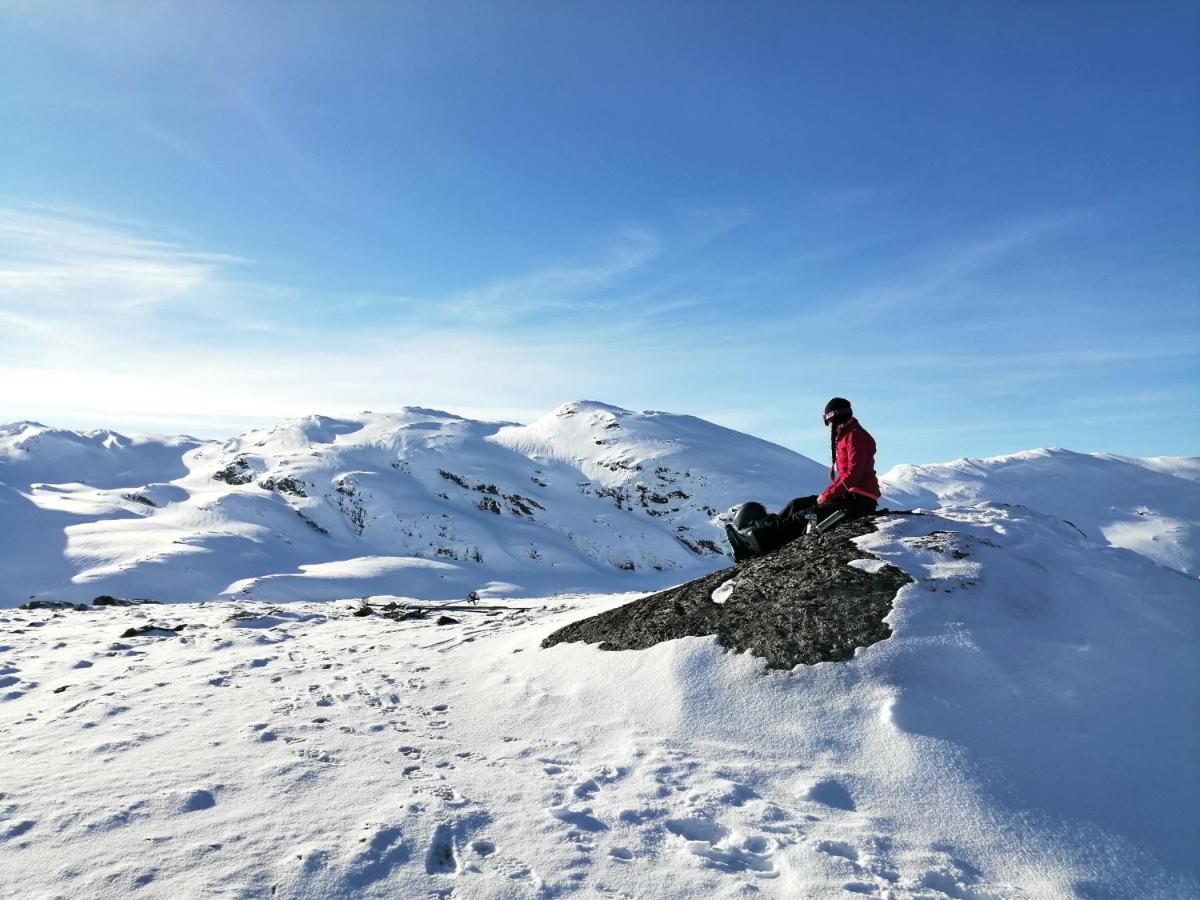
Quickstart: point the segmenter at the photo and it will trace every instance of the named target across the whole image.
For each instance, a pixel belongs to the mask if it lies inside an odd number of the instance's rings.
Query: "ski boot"
[[[732,550],[735,563],[740,563],[746,559],[761,555],[761,548],[755,536],[754,529],[770,522],[774,517],[770,515],[762,504],[755,501],[748,501],[739,507],[732,525],[725,525],[726,538]]]
[[[732,525],[725,524],[725,533],[727,541],[732,550],[734,562],[738,563],[757,556],[761,553],[758,543],[751,529],[739,530]]]

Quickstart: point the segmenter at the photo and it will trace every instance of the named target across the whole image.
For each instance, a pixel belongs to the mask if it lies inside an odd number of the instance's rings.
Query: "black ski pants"
[[[843,510],[847,520],[864,517],[877,509],[877,501],[857,494],[844,493],[822,504],[816,495],[792,499],[769,523],[754,529],[755,537],[763,553],[777,548],[803,534],[807,526],[806,513],[815,512],[818,521],[822,521],[835,511]]]

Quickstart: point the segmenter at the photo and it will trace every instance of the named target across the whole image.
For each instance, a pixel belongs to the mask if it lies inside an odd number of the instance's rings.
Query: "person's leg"
[[[791,501],[782,509],[778,515],[779,520],[787,519],[796,516],[800,516],[817,506],[818,497],[815,495],[810,496],[796,498]]]
[[[736,562],[770,551],[805,533],[808,523],[804,515],[817,507],[817,495],[793,498],[778,514],[767,514],[760,504],[753,502],[744,503],[736,515],[732,526],[727,526],[726,535]]]
[[[753,536],[754,550],[748,553],[765,554],[805,534],[809,524],[804,513],[815,512],[819,524],[835,512],[843,511],[845,515],[844,521],[867,515],[876,508],[876,501],[854,494],[844,494],[825,504],[818,504],[816,496],[793,499],[781,512],[778,517],[763,524],[747,529]],[[737,551],[735,546],[735,561],[742,561]]]
[[[759,553],[764,554],[773,550],[804,534],[807,528],[807,521],[802,514],[797,514],[784,518],[780,518],[774,521],[752,529],[753,536]]]
[[[842,522],[862,517],[874,512],[877,506],[877,501],[857,494],[847,493],[833,499],[827,503],[818,505],[815,510],[818,522],[822,522],[835,512],[841,511],[845,514]]]
[[[767,519],[768,513],[764,506],[756,501],[747,501],[739,507],[733,521],[733,527],[740,530],[754,526]]]

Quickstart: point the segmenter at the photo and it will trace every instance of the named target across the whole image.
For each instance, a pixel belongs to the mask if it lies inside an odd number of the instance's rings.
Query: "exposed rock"
[[[426,614],[425,610],[415,609],[398,609],[393,611],[380,614],[394,621],[405,621],[425,618]]]
[[[443,615],[436,620],[435,624],[439,626],[459,624],[459,620],[453,618],[449,616]]]
[[[32,600],[26,603],[22,604],[17,608],[24,610],[68,610],[85,611],[90,608],[85,604],[61,601]]]
[[[534,509],[545,510],[545,507],[540,503],[532,498],[526,497],[516,493],[509,495],[504,495],[504,499],[509,503],[510,510],[513,514],[530,518],[534,518]]]
[[[313,530],[318,533],[325,536],[329,536],[329,531],[319,524],[307,516],[300,510],[296,510],[297,515]]]
[[[644,649],[665,641],[688,636],[716,635],[722,645],[734,651],[749,651],[766,659],[769,668],[789,669],[797,665],[850,659],[856,648],[868,646],[890,636],[890,627],[882,621],[890,611],[895,593],[913,579],[892,565],[873,573],[847,565],[852,560],[867,557],[850,539],[875,530],[872,518],[852,521],[828,533],[798,539],[773,552],[567,626],[545,638],[543,648],[564,642],[598,643],[601,650]],[[734,584],[719,595],[716,603],[712,593],[732,580]]]
[[[97,607],[110,606],[133,606],[149,604],[161,604],[161,601],[145,598],[126,599],[114,597],[109,595],[102,595],[93,599],[92,604]]]
[[[254,474],[248,462],[243,457],[238,457],[226,466],[213,474],[214,480],[219,480],[233,486],[247,484],[253,480]]]
[[[498,502],[494,499],[490,497],[483,497],[474,505],[480,510],[497,514],[501,514],[501,508]]]
[[[291,476],[271,477],[264,478],[258,485],[264,489],[279,493],[285,493],[304,498],[308,496],[304,488],[304,482]]]
[[[695,541],[676,535],[676,539],[694,553],[699,556],[723,556],[727,553],[713,541],[707,538],[703,538]]]
[[[443,469],[439,469],[439,474],[445,479],[465,489],[469,489],[470,485],[465,478],[461,476]]]
[[[187,626],[183,624],[172,626],[155,625],[154,624],[137,627],[133,627],[128,629],[119,636],[123,638],[142,636],[174,637]]]

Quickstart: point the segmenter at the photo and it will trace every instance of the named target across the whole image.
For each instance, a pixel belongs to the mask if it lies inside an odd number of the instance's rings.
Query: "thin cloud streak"
[[[110,310],[131,311],[160,304],[189,293],[212,279],[217,270],[240,262],[235,256],[189,250],[167,242],[140,237],[100,220],[88,220],[40,210],[0,209],[0,282],[0,307],[45,309],[48,304],[60,304],[77,310],[103,306]]]

